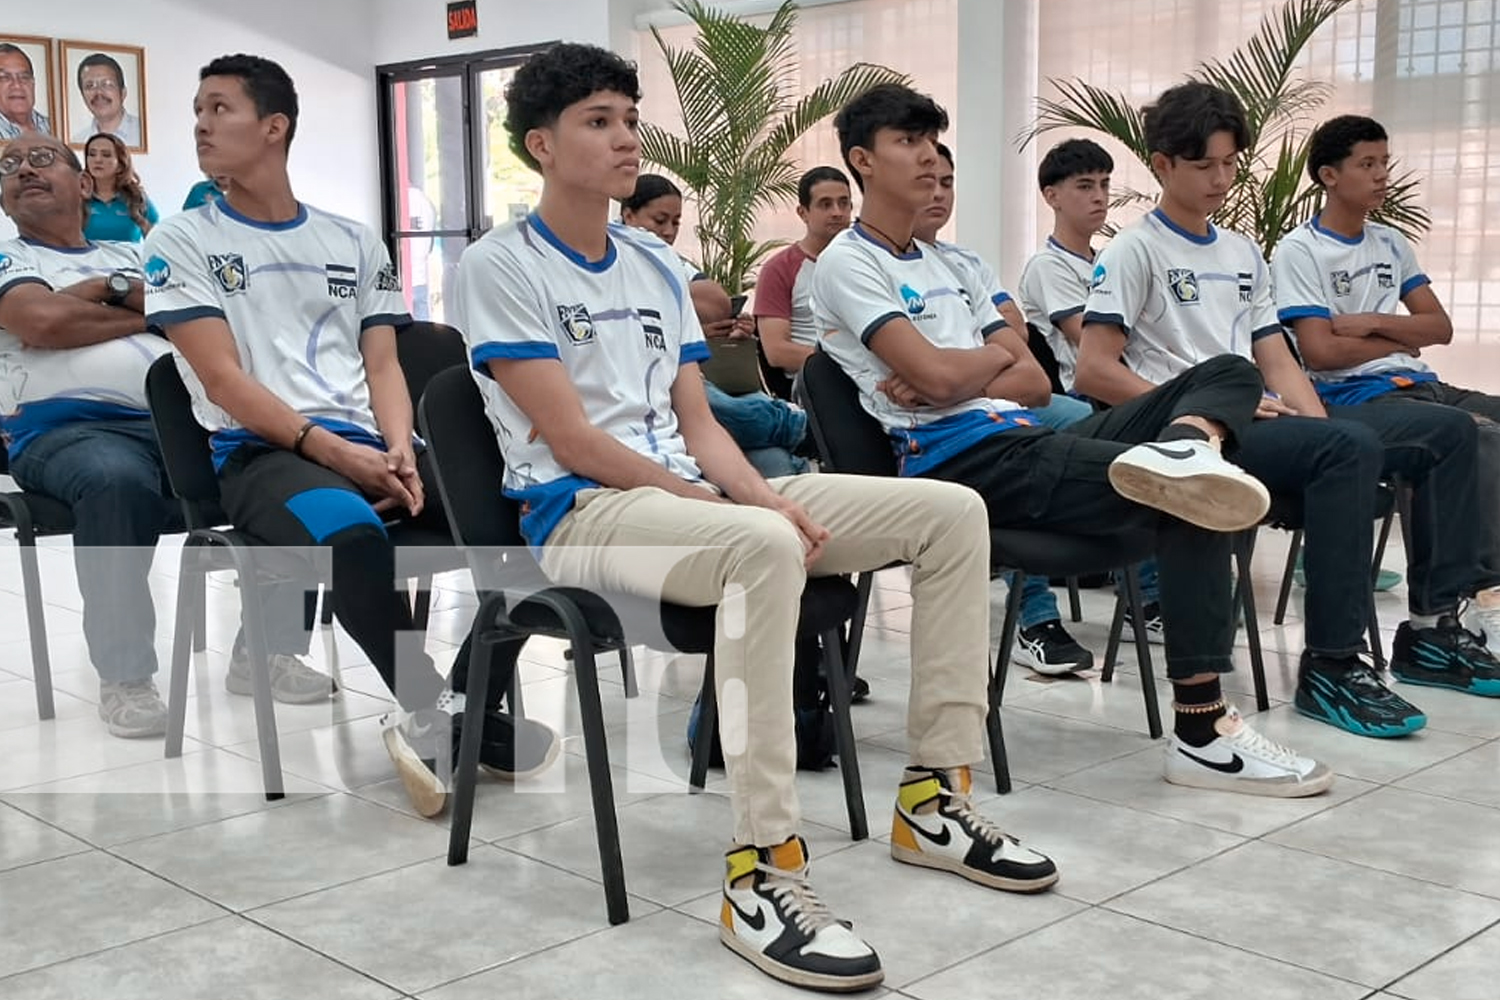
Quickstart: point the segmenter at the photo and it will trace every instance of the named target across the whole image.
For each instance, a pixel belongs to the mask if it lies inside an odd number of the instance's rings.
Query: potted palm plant
[[[1265,17],[1256,33],[1224,60],[1203,61],[1188,75],[1236,94],[1245,109],[1253,141],[1241,156],[1236,183],[1214,218],[1218,224],[1254,239],[1267,257],[1281,237],[1313,216],[1321,206],[1322,192],[1305,174],[1312,113],[1327,101],[1333,85],[1296,76],[1298,59],[1316,32],[1352,0],[1293,0]],[[1037,118],[1019,139],[1021,147],[1048,130],[1082,127],[1113,137],[1150,168],[1140,109],[1123,95],[1075,79],[1049,81],[1061,96],[1039,99]],[[1430,227],[1430,216],[1415,200],[1417,181],[1408,172],[1392,179],[1385,204],[1375,217],[1415,241]],[[1117,195],[1116,204],[1155,200],[1148,194],[1128,189]]]

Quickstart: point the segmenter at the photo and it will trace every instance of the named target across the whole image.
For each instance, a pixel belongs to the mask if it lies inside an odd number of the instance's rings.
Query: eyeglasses
[[[23,155],[19,153],[10,154],[0,159],[0,178],[8,177],[18,172],[23,162],[29,163],[33,168],[40,169],[50,166],[55,162],[59,154],[55,148],[48,146],[38,146],[30,149]]]
[[[0,71],[0,85],[7,85],[13,83],[31,84],[35,82],[35,77],[32,72],[24,71],[16,73]]]
[[[81,88],[83,92],[104,91],[112,91],[120,89],[120,85],[114,81],[109,79],[94,79],[92,80],[86,80],[81,83]]]

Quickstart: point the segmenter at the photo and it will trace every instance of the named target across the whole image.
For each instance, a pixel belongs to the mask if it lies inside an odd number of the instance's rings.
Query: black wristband
[[[308,420],[299,430],[295,436],[293,441],[291,450],[300,457],[305,457],[304,450],[306,440],[309,434],[318,426],[315,421]]]

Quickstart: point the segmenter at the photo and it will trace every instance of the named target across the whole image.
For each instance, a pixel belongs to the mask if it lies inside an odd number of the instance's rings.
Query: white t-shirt
[[[147,319],[155,329],[206,317],[224,318],[233,334],[242,368],[298,413],[353,441],[384,448],[372,410],[360,342],[364,329],[410,322],[385,248],[367,226],[302,204],[294,220],[271,224],[245,218],[219,199],[168,218],[152,229],[144,244]],[[213,433],[214,455],[219,465],[238,446],[262,440],[210,401],[195,373],[179,356],[178,363],[198,420]]]
[[[165,339],[144,332],[146,321],[141,317],[142,333],[75,348],[51,349],[27,347],[16,335],[0,327],[0,420],[12,459],[35,437],[62,424],[80,421],[140,418],[146,416],[145,375],[152,361],[170,349]],[[132,243],[95,242],[84,248],[57,248],[20,238],[0,243],[0,296],[25,283],[38,283],[54,290],[118,270],[140,274],[138,248]]]
[[[1070,393],[1073,389],[1078,351],[1060,327],[1066,319],[1083,314],[1094,274],[1095,259],[1083,257],[1049,237],[1042,249],[1030,258],[1022,271],[1019,286],[1021,306],[1027,322],[1042,332],[1058,363],[1060,382]]]
[[[1098,255],[1083,321],[1113,324],[1126,331],[1125,363],[1145,380],[1160,385],[1206,359],[1227,353],[1253,360],[1252,343],[1262,337],[1282,333],[1272,298],[1268,270],[1256,245],[1239,234],[1210,225],[1207,237],[1180,230],[1158,208],[1119,233]]]
[[[902,407],[876,387],[892,372],[868,345],[890,319],[905,317],[931,342],[941,348],[978,348],[989,334],[1006,326],[990,299],[991,289],[968,284],[972,276],[932,245],[916,242],[912,252],[897,255],[869,236],[856,224],[836,237],[820,256],[813,278],[813,306],[821,336],[820,346],[852,377],[860,391],[861,404],[890,433],[903,475],[916,475],[928,471],[993,433],[1037,423],[1032,413],[1013,401],[980,397],[946,406]]]
[[[1355,313],[1396,314],[1402,298],[1431,281],[1420,269],[1409,243],[1396,229],[1368,221],[1360,237],[1351,239],[1320,227],[1317,216],[1285,236],[1277,246],[1270,264],[1279,319],[1290,329],[1297,319],[1311,317],[1329,319],[1336,315]],[[1391,372],[1431,372],[1430,367],[1418,358],[1399,351],[1346,369],[1308,372],[1318,382],[1335,382],[1355,377]]]
[[[592,263],[563,243],[534,215],[495,228],[463,252],[458,271],[455,321],[464,334],[506,465],[504,492],[523,502],[522,532],[532,546],[541,546],[572,505],[576,492],[600,485],[563,467],[522,411],[488,374],[490,360],[556,359],[561,362],[592,424],[684,480],[699,481],[702,475],[680,432],[669,394],[682,365],[708,359],[709,352],[689,296],[680,259],[663,241],[642,230],[611,223],[605,258]]]

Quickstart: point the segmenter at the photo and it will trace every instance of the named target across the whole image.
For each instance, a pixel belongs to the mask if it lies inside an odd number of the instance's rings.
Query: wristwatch
[[[105,281],[108,293],[103,303],[112,306],[119,306],[123,304],[132,290],[132,281],[126,272],[116,270],[105,277]]]

